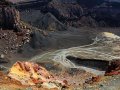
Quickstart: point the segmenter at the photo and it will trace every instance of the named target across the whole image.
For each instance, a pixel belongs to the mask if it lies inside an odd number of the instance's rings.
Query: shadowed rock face
[[[49,3],[48,7],[47,11],[48,9],[48,12],[50,12],[57,17],[59,18],[57,19],[62,19],[62,20],[66,19],[69,20],[78,18],[81,14],[82,16],[83,11],[82,7],[77,3],[74,1],[73,3],[73,0],[68,1],[66,0],[65,1],[59,0],[57,1],[53,0],[53,1]]]
[[[14,3],[22,1],[25,1],[23,0],[8,0]]]
[[[18,25],[19,25],[20,19],[19,13],[15,8],[7,7],[2,7],[4,8],[0,8],[1,10],[0,9],[1,13],[0,11],[1,15],[1,21],[0,24],[1,22],[1,27],[11,29],[17,29]]]
[[[47,0],[47,3],[46,0],[39,0],[43,2],[39,3],[34,3],[27,1],[29,2],[29,6],[28,6],[23,2],[21,6],[18,5],[18,9],[22,10],[21,11],[22,15],[24,18],[26,14],[27,15],[29,16],[27,12],[26,13],[22,13],[24,10],[28,10],[30,9],[34,10],[31,12],[37,12],[39,9],[39,12],[42,12],[43,14],[50,13],[55,16],[58,20],[64,24],[75,27],[87,26],[96,27],[119,27],[120,25],[119,19],[120,15],[120,13],[119,9],[120,3],[112,2],[109,3],[104,0]],[[31,24],[34,25],[32,21],[36,19],[33,18],[30,20]],[[38,0],[37,1],[33,0],[33,1],[38,2]],[[22,20],[26,20],[23,18],[22,18]],[[39,27],[39,22],[38,25]],[[35,14],[34,16],[36,16]],[[113,7],[110,7],[111,6]]]
[[[78,21],[80,17],[84,12],[84,11],[80,4],[77,3],[77,0],[52,0],[46,7],[45,12],[49,12],[53,14],[57,19],[63,23],[65,23],[67,25],[73,26],[78,25],[78,27],[80,23],[77,22],[77,19]],[[77,23],[78,24],[75,23],[76,21]]]
[[[66,25],[62,24],[61,22],[56,19],[56,17],[55,17],[50,13],[48,13],[46,14],[40,18],[38,19],[36,19],[38,20],[34,22],[34,25],[40,25],[38,27],[44,30],[53,31],[58,31],[56,30],[61,31],[67,30],[67,29]]]
[[[78,3],[84,7],[91,8],[98,5],[102,4],[105,0],[76,0]]]
[[[67,56],[66,58],[75,63],[77,64],[75,65],[83,66],[91,68],[105,71],[109,63],[110,62],[100,60],[92,59],[83,59],[71,56]]]
[[[11,5],[9,5],[4,2],[4,5],[3,2],[0,2],[0,4],[2,4],[0,7],[0,27],[6,29],[13,29],[17,31],[21,31],[20,24],[20,19],[19,10],[18,12],[15,8],[11,7],[9,6]]]
[[[83,10],[81,6],[78,4],[76,0],[64,0],[66,1],[62,0],[48,0],[48,3],[40,5],[42,4],[40,3],[44,3],[46,1],[42,0],[41,1],[43,2],[39,3],[41,2],[37,3],[39,4],[35,3],[29,2],[29,8],[28,7],[27,5],[23,5],[26,3],[22,3],[24,4],[20,6],[18,4],[18,9],[20,10],[22,14],[21,14],[23,18],[21,19],[26,21],[26,18],[24,16],[25,14],[29,14],[27,13],[32,11],[30,10],[29,12],[29,9],[32,9],[33,11],[31,12],[36,12],[34,13],[38,12],[39,9],[39,12],[46,13],[50,13],[55,16],[58,20],[66,24],[67,25],[72,25],[73,22],[76,22],[76,19],[78,19],[80,15],[81,16],[83,14]],[[32,25],[34,25],[34,18],[32,18],[30,22],[31,22]],[[28,9],[28,12],[24,12],[25,8],[26,10]],[[40,20],[39,16],[38,19]],[[24,8],[24,9],[21,8],[25,7]],[[39,22],[38,25],[39,27]],[[37,5],[34,5],[35,4]],[[46,15],[45,16],[46,18]]]
[[[112,61],[110,65],[108,67],[105,74],[106,76],[119,75],[120,73],[120,60],[115,60],[113,61]]]
[[[20,19],[20,15],[18,10],[17,10],[8,2],[4,1],[0,1],[0,54],[4,54],[2,53],[6,54],[6,56],[9,54],[17,52],[17,49],[21,46],[29,42],[30,38],[30,28],[25,25]],[[8,58],[7,56],[6,58]]]

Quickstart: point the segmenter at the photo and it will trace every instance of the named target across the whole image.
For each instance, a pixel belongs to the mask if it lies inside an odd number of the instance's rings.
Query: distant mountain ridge
[[[120,0],[110,0],[108,1],[115,2],[120,2]]]
[[[29,12],[35,12],[30,15],[33,15],[32,17],[34,17],[34,15],[33,14],[38,12],[42,14],[50,13],[54,16],[62,23],[68,26],[78,27],[85,26],[90,26],[94,27],[98,26],[103,27],[110,27],[108,26],[115,27],[119,27],[120,25],[120,19],[119,21],[120,13],[120,3],[116,2],[116,0],[110,0],[111,1],[113,2],[108,2],[109,0],[14,0],[14,2],[17,1],[24,1],[20,3],[15,4],[17,5],[16,6],[20,11],[22,16],[22,20],[23,20],[27,21],[31,24],[38,27],[42,25],[37,24],[39,25],[34,25],[36,23],[33,23],[41,20],[40,19],[41,16],[38,17],[39,20],[36,19],[36,18],[30,18],[27,20],[26,19],[25,15],[29,16],[31,16],[26,14]],[[31,10],[27,12],[24,11],[27,10]],[[34,19],[38,20],[37,21],[35,21],[36,20]]]
[[[17,2],[26,1],[36,1],[34,0],[7,0],[15,3]],[[105,1],[118,2],[120,2],[120,0],[103,0]],[[70,0],[64,0],[62,1],[68,1],[66,2],[72,1]],[[72,0],[74,2],[76,2],[76,0]],[[84,0],[84,1],[85,1],[86,0]]]

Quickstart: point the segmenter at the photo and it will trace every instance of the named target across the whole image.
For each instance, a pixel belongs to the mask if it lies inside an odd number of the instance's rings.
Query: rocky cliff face
[[[78,4],[76,0],[75,1],[73,0],[64,0],[66,1],[60,0],[52,0],[48,5],[46,11],[46,12],[50,12],[51,13],[56,17],[57,17],[57,19],[61,21],[61,22],[66,24],[67,25],[71,25],[74,21],[75,23],[78,18],[79,20],[79,18],[83,13],[83,7],[82,9],[81,5]]]
[[[50,2],[48,6],[48,10],[47,8],[48,12],[50,12],[54,15],[60,19],[64,20],[65,19],[69,20],[78,18],[79,16],[83,14],[83,10],[81,6],[77,3],[72,1],[72,0],[67,2],[67,0],[63,1],[62,0],[58,0],[58,2],[57,2],[54,0]]]
[[[0,10],[1,18],[0,16],[1,20],[1,21],[0,24],[1,22],[1,26],[2,28],[13,29],[18,29],[20,21],[20,18],[19,13],[15,8],[7,7],[4,7],[0,8]]]
[[[15,8],[11,6],[13,4],[6,4],[9,2],[4,1],[0,1],[0,6],[1,4],[0,9],[0,27],[4,29],[11,29],[17,32],[20,31],[24,31],[22,30],[26,29],[24,25],[22,23],[20,19],[20,15],[19,11],[15,9]]]
[[[56,17],[53,17],[55,16],[50,13],[46,13],[48,14],[43,15],[41,18],[37,19],[38,20],[34,22],[34,25],[38,25],[38,27],[44,30],[53,31],[62,31],[67,30],[67,26],[62,23],[58,20],[57,21]]]
[[[6,55],[5,56],[5,58],[7,60],[6,58],[9,58],[7,57],[6,56],[10,53],[12,53],[16,52],[17,49],[28,42],[29,42],[30,38],[30,28],[25,25],[20,19],[20,15],[18,10],[17,10],[13,7],[8,4],[6,4],[7,2],[5,4],[5,1],[0,1],[0,6],[1,4],[0,9],[0,54]]]
[[[28,2],[30,1],[26,2],[29,3],[29,8],[24,2],[19,6],[18,4],[18,8],[21,10],[22,15],[22,17],[25,17],[25,15],[29,15],[30,16],[26,11],[26,13],[22,13],[23,12],[26,10],[28,10],[29,13],[29,9],[34,11],[31,12],[38,12],[38,10],[43,14],[50,13],[54,15],[59,21],[66,25],[76,27],[88,26],[97,27],[118,27],[120,26],[120,22],[119,17],[120,17],[120,13],[119,9],[120,3],[116,2],[110,2],[110,3],[104,0],[71,0],[47,0],[47,1],[47,3],[45,2],[46,0],[41,0],[39,1],[43,1],[40,4],[40,2],[38,3],[39,0],[36,0],[32,0],[36,3]],[[29,21],[33,26],[34,24],[35,19],[33,18],[31,19],[30,17]],[[23,18],[22,18],[22,20],[26,20]],[[37,11],[36,9],[37,7]],[[34,16],[36,16],[35,14]],[[39,27],[39,24],[38,25]]]

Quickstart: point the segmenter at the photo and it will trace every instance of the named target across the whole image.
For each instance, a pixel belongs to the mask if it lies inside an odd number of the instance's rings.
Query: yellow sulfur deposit
[[[61,90],[62,86],[63,86],[66,84],[62,81],[60,81],[54,77],[50,74],[49,73],[46,69],[41,66],[40,66],[37,64],[30,62],[21,62],[19,61],[17,62],[13,65],[9,71],[8,76],[16,80],[17,80],[23,84],[21,85],[36,85],[36,86],[40,84],[42,87],[49,88],[49,89],[52,88],[57,88],[57,90],[59,89]]]
[[[16,62],[9,71],[8,77],[9,76],[17,80],[19,80],[22,84],[27,85],[35,85],[36,83],[49,81],[49,79],[51,76],[48,71],[44,68],[36,64],[28,62]]]

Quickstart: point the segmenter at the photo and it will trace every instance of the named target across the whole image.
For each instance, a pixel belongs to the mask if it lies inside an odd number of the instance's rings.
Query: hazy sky
[[[13,2],[19,2],[19,1],[27,1],[27,0],[8,0]],[[110,0],[110,1],[116,1],[116,2],[120,2],[120,0]],[[28,0],[29,1],[29,0]]]
[[[14,2],[24,1],[26,0],[8,0]]]
[[[112,1],[120,2],[120,0],[109,0]]]

